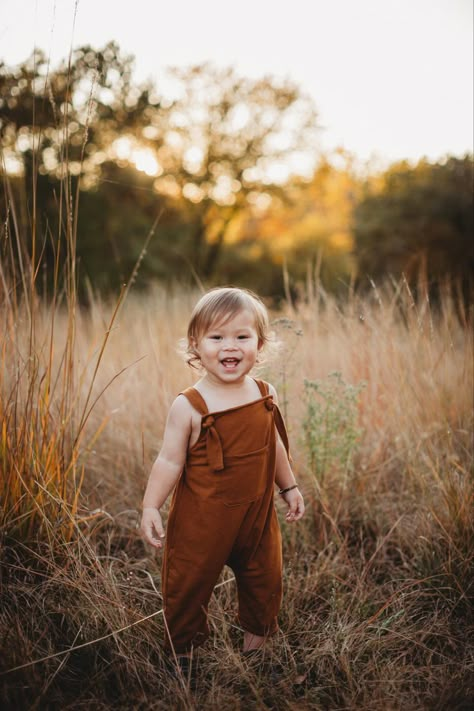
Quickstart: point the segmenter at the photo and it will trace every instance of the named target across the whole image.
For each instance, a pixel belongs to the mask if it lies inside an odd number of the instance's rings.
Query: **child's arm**
[[[276,468],[275,481],[280,490],[296,486],[296,481],[292,471],[285,447],[277,431],[276,450]],[[292,488],[291,490],[282,495],[282,497],[288,505],[288,510],[286,514],[286,520],[289,522],[295,522],[302,518],[305,508],[303,498],[298,488]],[[269,390],[275,403],[278,403],[276,391],[273,386],[269,384]]]
[[[143,500],[143,511],[141,523],[142,534],[146,541],[157,548],[161,548],[164,535],[164,530],[159,510],[178,481],[184,466],[189,438],[191,433],[192,419],[190,404],[184,396],[178,396],[172,405],[169,411],[161,450],[152,467]]]

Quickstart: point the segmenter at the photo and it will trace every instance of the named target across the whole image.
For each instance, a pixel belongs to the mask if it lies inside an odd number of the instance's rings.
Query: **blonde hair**
[[[260,347],[264,345],[269,341],[269,320],[266,307],[258,296],[250,290],[234,287],[221,287],[210,290],[196,304],[191,315],[187,333],[186,360],[190,366],[195,367],[200,361],[200,357],[194,346],[201,336],[215,324],[223,324],[230,320],[238,313],[245,310],[249,311],[254,317],[256,330]]]

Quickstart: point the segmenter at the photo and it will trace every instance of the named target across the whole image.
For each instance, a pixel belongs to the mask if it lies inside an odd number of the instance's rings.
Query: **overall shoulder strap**
[[[207,406],[202,396],[197,389],[193,387],[190,387],[185,390],[180,393],[180,394],[185,396],[189,401],[192,406],[203,416],[207,414],[208,410]]]
[[[284,445],[290,462],[292,461],[289,449],[289,440],[285,424],[280,410],[277,404],[271,399],[265,401],[266,408],[272,410],[275,424],[280,437]],[[255,379],[263,398],[270,395],[269,384],[265,381]]]
[[[208,462],[211,468],[215,471],[220,471],[224,469],[224,461],[222,445],[219,434],[214,426],[215,422],[214,416],[209,413],[207,406],[202,396],[196,388],[191,387],[180,393],[187,398],[192,406],[199,412],[202,417],[202,428],[206,433],[206,446]]]
[[[289,441],[287,432],[285,424],[280,410],[276,404],[275,404],[273,408],[274,421],[278,432],[286,450],[288,458],[291,463],[292,460],[289,448]]]
[[[269,388],[268,383],[264,382],[266,381],[261,380],[254,378],[256,379],[254,379],[259,388],[262,397],[269,395]]]

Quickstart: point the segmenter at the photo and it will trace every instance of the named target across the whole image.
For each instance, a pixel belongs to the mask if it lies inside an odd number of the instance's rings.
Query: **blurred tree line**
[[[0,64],[0,137],[4,186],[0,199],[2,230],[0,254],[6,265],[9,245],[15,240],[28,253],[34,240],[36,253],[44,255],[45,285],[51,281],[54,261],[66,232],[74,232],[80,284],[90,283],[97,291],[115,290],[130,276],[153,224],[159,220],[140,267],[138,284],[145,285],[151,280],[240,284],[276,297],[283,294],[285,272],[294,290],[317,283],[328,290],[344,292],[354,279],[362,285],[389,275],[415,283],[421,270],[433,285],[447,276],[460,284],[467,299],[472,295],[473,248],[472,243],[472,157],[450,158],[442,163],[397,164],[381,175],[361,176],[351,156],[343,151],[329,158],[319,153],[317,113],[310,99],[294,84],[266,77],[258,80],[240,77],[231,69],[220,69],[210,65],[171,69],[157,84],[133,80],[133,57],[124,55],[114,42],[99,51],[87,46],[74,50],[69,59],[53,69],[39,50],[17,68]]]

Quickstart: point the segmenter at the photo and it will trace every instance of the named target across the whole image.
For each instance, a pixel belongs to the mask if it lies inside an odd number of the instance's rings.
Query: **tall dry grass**
[[[307,515],[297,527],[282,524],[285,562],[285,593],[280,632],[270,645],[271,658],[285,669],[284,681],[275,683],[259,669],[246,669],[238,653],[241,632],[233,621],[236,603],[231,571],[226,570],[210,606],[211,639],[198,654],[197,689],[192,693],[170,677],[160,647],[162,631],[159,561],[142,542],[136,528],[141,497],[152,461],[159,447],[168,406],[177,393],[192,382],[193,375],[176,352],[196,293],[155,289],[141,296],[131,294],[121,307],[94,297],[88,310],[22,299],[17,306],[4,299],[1,316],[2,502],[1,622],[3,706],[33,708],[411,709],[468,709],[472,695],[472,555],[474,540],[472,518],[472,420],[473,364],[472,321],[448,288],[436,309],[426,297],[416,300],[403,281],[339,303],[320,291],[308,290],[307,303],[272,316],[279,346],[263,365],[261,374],[276,385],[289,426],[295,469],[308,503]],[[309,410],[305,379],[326,386],[329,405],[345,394],[330,384],[336,370],[344,387],[362,385],[355,403],[359,433],[348,462],[329,461],[324,473],[311,470],[304,425]],[[336,447],[346,433],[335,424],[326,433]]]

